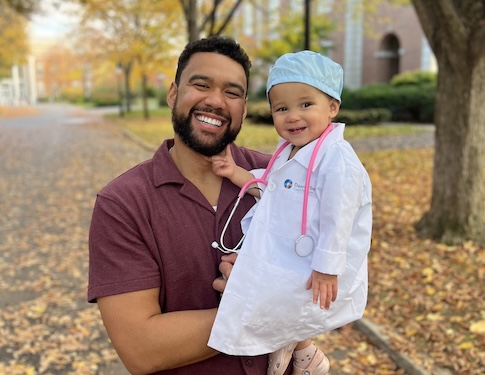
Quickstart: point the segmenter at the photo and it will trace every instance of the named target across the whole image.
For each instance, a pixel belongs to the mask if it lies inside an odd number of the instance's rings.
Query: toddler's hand
[[[313,295],[313,302],[317,304],[320,299],[320,308],[328,310],[330,306],[331,302],[335,301],[337,297],[338,283],[338,279],[336,275],[323,274],[319,272],[313,271],[312,274],[307,283],[307,290],[312,289]]]
[[[219,154],[211,157],[212,169],[216,175],[230,179],[234,176],[236,169],[236,165],[232,157],[230,145],[229,145]]]

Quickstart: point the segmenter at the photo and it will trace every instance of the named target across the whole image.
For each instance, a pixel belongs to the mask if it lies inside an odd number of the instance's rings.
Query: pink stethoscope
[[[334,127],[333,123],[329,125],[318,139],[311,156],[306,176],[306,180],[304,190],[304,195],[302,211],[302,217],[301,234],[297,239],[295,243],[295,251],[298,256],[305,257],[312,253],[314,246],[314,241],[312,237],[306,234],[307,228],[307,221],[308,201],[311,175],[316,157],[321,145],[328,134]],[[268,182],[267,177],[277,158],[290,142],[286,141],[278,148],[270,160],[266,169],[262,177],[249,180],[241,189],[236,202],[225,224],[220,237],[220,244],[215,241],[210,245],[215,249],[217,249],[224,253],[237,253],[241,247],[245,237],[245,233],[234,248],[225,247],[224,242],[225,233],[238,205],[248,189],[249,186],[256,183],[261,183],[267,186]]]

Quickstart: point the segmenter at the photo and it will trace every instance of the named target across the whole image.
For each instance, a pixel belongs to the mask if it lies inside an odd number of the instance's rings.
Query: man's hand
[[[219,269],[223,276],[218,278],[214,280],[213,284],[213,288],[217,291],[223,293],[228,279],[232,270],[232,269],[237,257],[237,253],[233,253],[228,255],[223,255],[221,258],[221,262],[219,266]]]

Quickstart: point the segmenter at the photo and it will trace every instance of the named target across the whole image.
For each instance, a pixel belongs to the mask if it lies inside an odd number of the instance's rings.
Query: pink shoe
[[[283,375],[287,368],[292,357],[292,354],[297,344],[298,343],[294,343],[286,346],[269,355],[267,375]]]
[[[328,358],[324,354],[320,349],[317,349],[312,359],[306,368],[302,368],[298,367],[298,363],[293,362],[293,370],[292,375],[324,375],[328,373],[330,366]]]

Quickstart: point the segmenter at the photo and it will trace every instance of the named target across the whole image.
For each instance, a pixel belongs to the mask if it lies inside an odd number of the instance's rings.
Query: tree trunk
[[[184,12],[187,24],[188,38],[188,43],[199,39],[204,30],[206,31],[206,36],[215,35],[220,35],[225,29],[233,18],[234,14],[243,1],[244,0],[237,0],[232,6],[225,19],[220,22],[220,27],[216,29],[216,23],[220,20],[217,14],[218,7],[222,4],[223,0],[214,0],[208,12],[209,13],[201,14],[197,6],[197,0],[179,0]],[[197,22],[203,20],[198,24]]]
[[[436,136],[431,207],[419,223],[418,228],[421,233],[447,243],[460,243],[467,239],[481,241],[485,240],[484,197],[484,153],[485,89],[485,59],[478,64],[468,64],[464,59],[462,74],[457,74],[456,70],[447,63],[446,59],[442,59],[439,69],[435,116]]]
[[[186,14],[187,27],[188,31],[188,43],[199,39],[199,32],[197,24],[197,18],[198,14],[197,9],[197,0],[188,0],[185,14]]]
[[[462,1],[442,0],[438,2],[430,2],[426,0],[413,0],[425,32],[437,59],[439,71],[435,112],[436,137],[434,163],[432,196],[430,209],[417,224],[417,228],[421,234],[446,243],[459,244],[466,240],[485,242],[485,197],[484,193],[485,141],[485,37],[485,8],[481,1]]]
[[[131,111],[131,90],[130,79],[132,63],[131,61],[123,66],[123,69],[125,77],[124,81],[125,85],[125,95],[126,113],[130,113]]]
[[[143,107],[144,119],[147,120],[150,118],[149,113],[148,107],[147,92],[147,77],[145,73],[142,73],[141,77],[142,89],[142,97]]]

